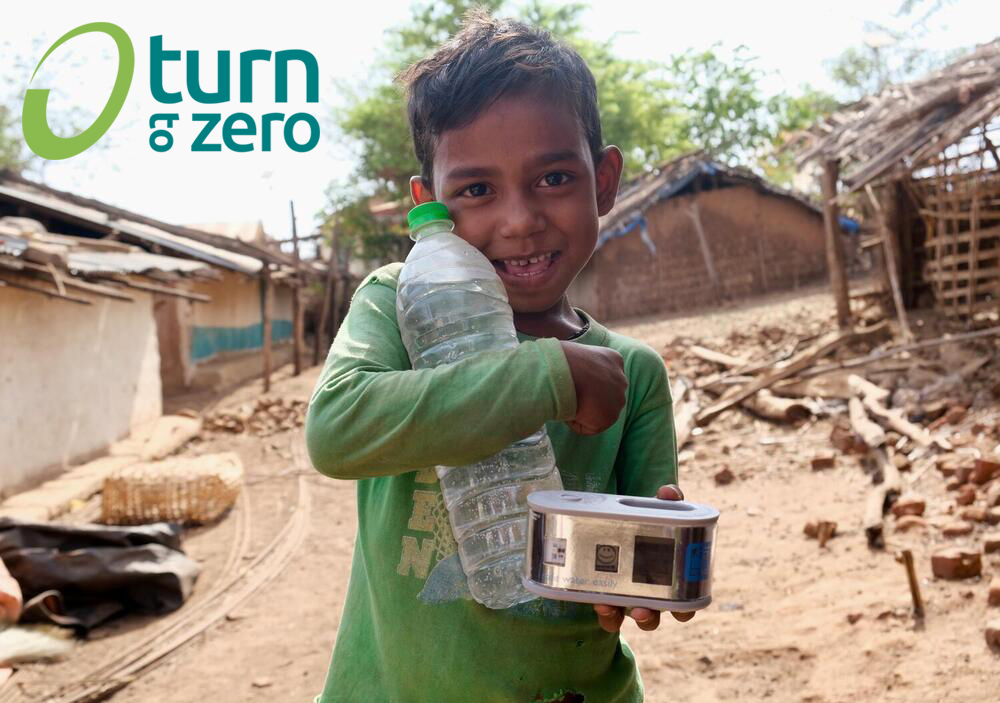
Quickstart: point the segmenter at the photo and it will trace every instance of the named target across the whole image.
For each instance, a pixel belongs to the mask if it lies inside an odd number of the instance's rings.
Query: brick
[[[815,471],[834,468],[835,464],[835,458],[833,454],[825,452],[816,455],[812,458],[811,463],[812,470]]]
[[[987,601],[990,606],[1000,606],[1000,576],[994,576],[991,581],[988,588]]]
[[[983,551],[988,554],[996,552],[1000,552],[1000,533],[994,533],[984,535],[983,540]]]
[[[983,492],[985,496],[985,503],[987,507],[1000,506],[1000,480],[994,480],[991,484],[983,487]]]
[[[958,466],[962,464],[964,460],[961,456],[953,453],[948,453],[937,456],[936,465],[939,471],[946,477],[950,477],[954,475]]]
[[[969,482],[973,471],[973,467],[968,465],[957,466],[954,474],[954,478],[964,484]]]
[[[915,515],[905,515],[896,520],[895,526],[895,530],[899,532],[907,532],[914,529],[921,530],[925,530],[928,525],[927,521],[923,518]]]
[[[911,465],[905,454],[901,453],[896,453],[891,457],[894,464],[899,471],[908,471],[911,469]]]
[[[836,535],[837,523],[832,521],[822,520],[817,520],[815,521],[809,521],[804,525],[803,532],[808,538],[818,538],[820,534],[820,530],[825,526],[828,531],[831,538]]]
[[[942,534],[947,537],[957,537],[969,535],[973,530],[973,525],[968,522],[952,522],[942,527],[941,530]]]
[[[956,497],[956,503],[961,506],[966,506],[971,504],[975,501],[976,495],[976,487],[971,484],[966,484],[958,489],[958,493]]]
[[[920,516],[924,514],[926,505],[924,500],[920,496],[913,494],[904,494],[893,504],[892,509],[893,514],[897,517],[908,516]]]
[[[994,477],[1000,476],[1000,463],[994,460],[988,459],[977,459],[970,476],[972,482],[980,485],[986,483]]]
[[[992,619],[987,622],[984,632],[986,642],[989,648],[1000,651],[1000,619]]]
[[[987,512],[986,508],[979,506],[970,506],[962,509],[959,514],[960,518],[967,521],[980,523],[986,521]]]
[[[830,436],[830,441],[832,445],[842,453],[862,455],[867,454],[868,448],[864,441],[852,431],[839,426],[834,426]]]
[[[714,476],[715,483],[720,486],[727,485],[733,482],[735,476],[731,470],[728,467],[724,467],[723,469],[717,472]]]
[[[967,414],[967,409],[959,405],[951,407],[945,414],[945,421],[949,424],[955,425],[964,420]]]
[[[935,552],[931,558],[932,571],[935,577],[948,580],[957,580],[976,577],[982,573],[982,561],[980,553],[956,548],[947,548]]]
[[[995,525],[1000,524],[1000,507],[987,508],[985,521],[990,525]]]

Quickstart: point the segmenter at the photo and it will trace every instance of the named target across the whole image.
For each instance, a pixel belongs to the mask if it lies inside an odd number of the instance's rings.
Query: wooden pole
[[[698,239],[704,263],[710,280],[715,293],[716,300],[721,300],[722,296],[722,288],[720,279],[714,264],[714,260],[700,216],[698,205],[696,199],[699,192],[696,190],[693,196],[693,200],[691,205],[687,212],[694,225]]]
[[[924,618],[925,613],[924,606],[917,578],[915,572],[913,555],[911,550],[902,550],[902,558],[904,566],[906,570],[914,609],[914,615],[918,620]]]
[[[888,185],[884,187],[884,192],[888,192],[886,199],[886,204],[891,210],[884,207],[874,192],[870,184],[866,184],[865,188],[879,223],[883,247],[883,257],[891,287],[893,299],[904,340],[909,342],[914,338],[908,323],[908,317],[906,311],[899,279],[900,261],[899,245],[895,228],[895,201]]]
[[[302,282],[297,231],[295,214],[293,201],[290,201],[290,211],[295,271],[292,303],[293,319],[293,375],[300,375],[302,368],[301,355],[303,343],[301,290]]]
[[[314,339],[313,364],[319,365],[323,345],[327,340],[326,330],[328,317],[330,316],[331,308],[336,309],[336,294],[338,267],[338,258],[336,248],[336,235],[335,230],[331,235],[331,249],[323,291],[321,311]],[[336,317],[336,311],[333,316]]]
[[[842,329],[850,328],[850,318],[849,297],[843,250],[838,219],[837,192],[837,185],[839,174],[839,163],[835,160],[827,160],[824,164],[822,183],[823,211],[826,240],[826,253],[831,285],[836,305],[838,325]]]
[[[270,377],[272,368],[271,349],[271,293],[269,264],[265,261],[262,266],[261,277],[262,305],[263,363],[263,389],[266,394],[270,389]]]

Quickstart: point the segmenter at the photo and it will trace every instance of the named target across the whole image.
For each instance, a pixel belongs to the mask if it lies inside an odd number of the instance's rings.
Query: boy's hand
[[[561,344],[573,378],[577,401],[577,413],[567,424],[577,433],[583,435],[592,435],[603,431],[616,422],[625,404],[628,381],[624,373],[623,360],[618,352],[608,348],[563,341]]]
[[[593,608],[597,614],[600,626],[608,632],[618,632],[624,620],[625,614],[625,609],[621,607],[596,604]],[[629,613],[640,629],[648,631],[657,629],[660,621],[660,612],[645,608],[633,608]],[[677,485],[665,485],[658,489],[656,497],[663,500],[683,500],[683,494]],[[694,618],[695,612],[671,612],[674,618],[682,623]]]

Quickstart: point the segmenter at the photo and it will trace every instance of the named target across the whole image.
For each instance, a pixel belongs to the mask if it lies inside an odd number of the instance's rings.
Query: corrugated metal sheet
[[[154,270],[158,271],[188,273],[211,270],[209,266],[202,262],[141,252],[99,252],[83,250],[71,250],[68,254],[68,266],[71,270],[83,273],[143,273]]]
[[[145,241],[226,269],[248,274],[255,274],[261,270],[262,264],[260,260],[172,234],[161,229],[137,222],[112,218],[99,210],[82,206],[31,188],[25,185],[8,181],[0,184],[0,194],[33,205],[105,228],[119,231]]]

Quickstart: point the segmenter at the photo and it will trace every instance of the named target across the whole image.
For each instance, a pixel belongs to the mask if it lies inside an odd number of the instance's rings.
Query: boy
[[[602,147],[594,79],[580,56],[542,32],[519,23],[474,13],[458,35],[404,73],[413,141],[423,171],[410,182],[415,203],[437,200],[447,204],[459,234],[493,261],[508,294],[521,344],[516,350],[485,353],[441,368],[411,370],[395,318],[395,288],[401,266],[393,263],[369,275],[356,292],[311,401],[306,430],[310,454],[317,469],[332,477],[358,479],[358,533],[348,594],[325,689],[317,701],[468,702],[582,701],[604,703],[641,701],[642,689],[632,653],[618,636],[623,609],[538,599],[506,610],[490,610],[471,600],[432,466],[462,466],[485,458],[546,424],[565,488],[676,499],[676,456],[671,403],[663,362],[651,348],[610,331],[568,303],[565,291],[595,250],[599,218],[614,206],[623,160],[616,146]],[[656,629],[660,613],[637,608],[630,613],[642,629]]]

